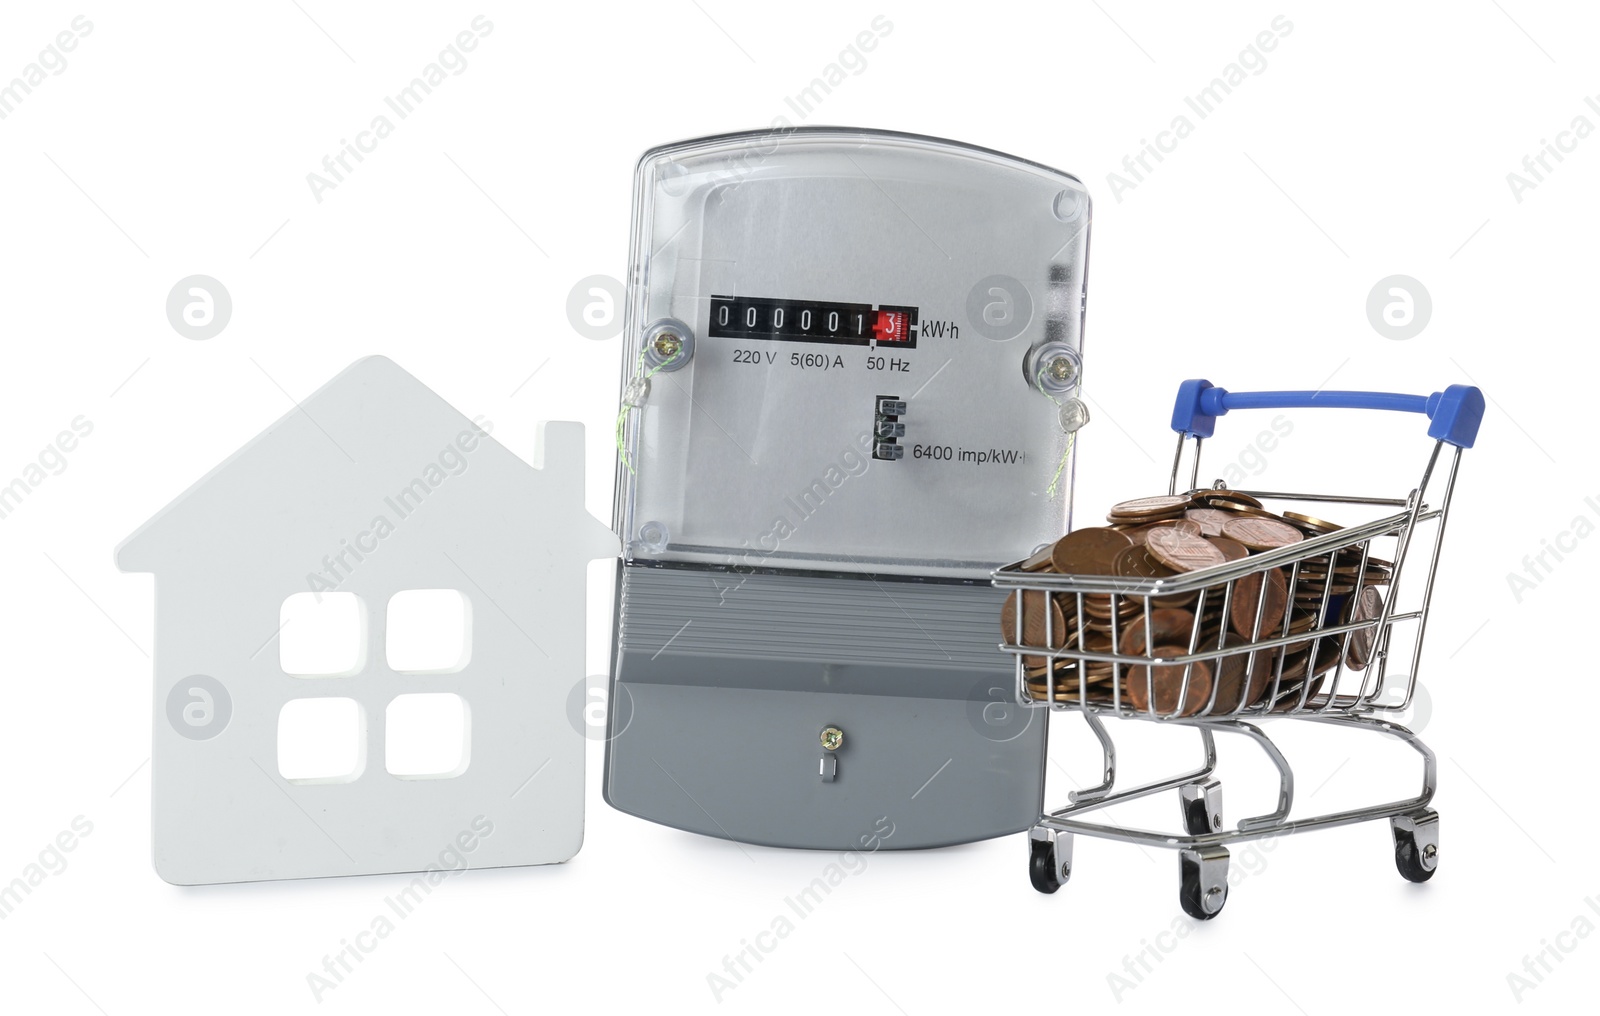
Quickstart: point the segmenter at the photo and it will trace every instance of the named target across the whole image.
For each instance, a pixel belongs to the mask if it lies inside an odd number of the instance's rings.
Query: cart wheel
[[[1420,883],[1431,879],[1437,870],[1438,858],[1439,819],[1436,812],[1426,810],[1411,815],[1394,817],[1391,821],[1395,847],[1395,861],[1399,873],[1410,882]]]
[[[1202,851],[1184,850],[1180,852],[1180,903],[1185,913],[1198,920],[1211,920],[1221,912],[1228,895],[1227,877],[1229,854],[1224,847],[1212,847]]]
[[[1035,829],[1030,838],[1030,852],[1029,875],[1034,889],[1043,894],[1053,894],[1070,878],[1072,841],[1071,834],[1039,829]]]
[[[1220,831],[1223,825],[1222,808],[1222,789],[1219,781],[1213,780],[1206,783],[1186,786],[1179,789],[1182,815],[1186,831],[1193,837]]]

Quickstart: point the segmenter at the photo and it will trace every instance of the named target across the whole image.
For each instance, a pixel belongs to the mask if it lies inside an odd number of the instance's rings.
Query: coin
[[[1168,521],[1181,520],[1183,515],[1183,509],[1179,508],[1165,513],[1153,513],[1130,516],[1126,515],[1108,514],[1105,519],[1114,528],[1125,530],[1141,527],[1161,521]]]
[[[1309,611],[1297,603],[1295,613],[1286,634],[1293,635],[1304,634],[1316,628],[1316,605],[1311,605]],[[1306,643],[1298,643],[1290,648],[1298,648]]]
[[[1173,608],[1164,608],[1150,611],[1148,630],[1153,634],[1153,638],[1147,638],[1146,615],[1141,614],[1129,622],[1120,639],[1120,647],[1123,653],[1130,655],[1145,655],[1149,644],[1164,645],[1188,644],[1192,636],[1196,620],[1194,614],[1185,610]]]
[[[1222,527],[1225,523],[1231,520],[1234,516],[1227,512],[1213,508],[1191,508],[1186,511],[1184,515],[1185,520],[1198,524],[1202,530],[1201,535],[1212,537],[1220,536]]]
[[[1126,699],[1137,711],[1148,713],[1153,702],[1157,715],[1171,715],[1182,704],[1184,716],[1193,716],[1204,710],[1210,699],[1212,683],[1210,667],[1203,660],[1187,665],[1132,666],[1123,686]],[[1182,656],[1188,654],[1185,648],[1174,646],[1157,646],[1148,655],[1157,658]]]
[[[1350,633],[1349,646],[1345,663],[1352,671],[1363,671],[1371,661],[1372,652],[1377,640],[1377,627],[1358,629]],[[1363,589],[1360,595],[1352,599],[1348,609],[1350,622],[1363,621],[1375,621],[1382,617],[1384,606],[1383,597],[1377,589],[1369,586]]]
[[[1216,502],[1212,510],[1222,511],[1229,516],[1231,520],[1241,518],[1261,518],[1276,522],[1281,520],[1279,516],[1265,509],[1260,509],[1239,503],[1229,502]]]
[[[1064,536],[1055,543],[1052,553],[1052,566],[1057,573],[1084,575],[1113,575],[1116,555],[1133,544],[1125,533],[1103,528],[1095,527],[1077,530]]]
[[[1081,642],[1083,651],[1097,653],[1110,653],[1112,648],[1111,643],[1111,638],[1108,632],[1088,630],[1081,635]]]
[[[1135,580],[1169,578],[1177,573],[1151,557],[1146,546],[1136,545],[1119,554],[1115,567],[1119,577]],[[1149,596],[1151,604],[1158,607],[1181,607],[1193,602],[1199,593],[1188,592],[1175,595]],[[1143,599],[1136,593],[1129,593],[1127,601],[1139,606]]]
[[[1343,528],[1342,526],[1304,514],[1290,511],[1282,512],[1282,517],[1304,528],[1320,535],[1337,531]]]
[[[1227,713],[1256,704],[1264,697],[1273,678],[1276,650],[1258,650],[1250,653],[1230,652],[1215,662],[1217,690],[1214,713],[1218,714]],[[1231,651],[1249,645],[1248,640],[1231,632],[1226,638],[1224,648]]]
[[[1065,657],[1051,657],[1048,666],[1040,665],[1025,665],[1024,670],[1030,677],[1037,678],[1049,672],[1071,675],[1081,662],[1077,659]],[[1077,639],[1075,635],[1067,641],[1065,648],[1077,652]]]
[[[1173,529],[1165,529],[1149,532],[1145,545],[1147,552],[1157,561],[1180,572],[1189,572],[1225,563],[1226,559],[1222,552],[1203,538]]]
[[[1202,536],[1202,530],[1200,525],[1183,518],[1172,518],[1148,524],[1129,531],[1128,536],[1136,543],[1145,543],[1150,533],[1159,528],[1170,528],[1196,536]]]
[[[1070,682],[1057,684],[1053,702],[1057,704],[1076,704],[1081,701],[1097,705],[1109,705],[1111,701],[1111,693],[1108,682],[1100,681],[1092,681],[1085,684]],[[1053,700],[1043,680],[1028,684],[1029,700],[1037,702],[1049,702]]]
[[[1151,559],[1144,545],[1135,545],[1119,553],[1114,564],[1115,573],[1120,577],[1135,579],[1146,579],[1170,577],[1174,573],[1169,569],[1164,568]]]
[[[1025,572],[1037,572],[1050,570],[1052,564],[1053,544],[1045,544],[1038,549],[1030,556],[1021,562],[1018,567]]]
[[[1309,683],[1309,689],[1306,681],[1298,679],[1291,685],[1286,673],[1280,693],[1271,711],[1275,713],[1285,713],[1298,711],[1302,708],[1300,701],[1303,693],[1306,701],[1304,708],[1309,709],[1316,708],[1318,704],[1315,697],[1323,682],[1320,676],[1313,677]],[[1303,660],[1300,665],[1303,670],[1304,664]]]
[[[1304,541],[1304,534],[1286,523],[1269,518],[1249,517],[1230,520],[1223,528],[1223,536],[1236,540],[1252,550],[1270,550]]]
[[[1286,580],[1281,569],[1270,569],[1266,574],[1264,597],[1262,572],[1252,572],[1235,581],[1230,608],[1230,620],[1234,631],[1246,638],[1275,638],[1289,600]],[[1258,608],[1260,625],[1256,625]]]
[[[1114,504],[1110,513],[1122,516],[1159,515],[1166,514],[1174,510],[1187,507],[1190,502],[1190,497],[1178,495],[1161,495],[1134,499]]]
[[[1027,647],[1062,648],[1066,646],[1068,631],[1066,621],[1059,604],[1042,592],[1031,590],[1018,590],[1008,596],[1002,608],[1001,625],[1003,639],[1009,643],[1017,636],[1017,607],[1020,596],[1022,605],[1022,639],[1020,644]],[[1035,655],[1023,657],[1024,666],[1049,667],[1049,657]],[[1046,647],[1048,608],[1048,631],[1051,644]]]
[[[1113,615],[1109,604],[1104,597],[1084,596],[1083,611],[1087,625],[1091,627],[1098,626],[1107,630]],[[1116,618],[1124,619],[1136,613],[1140,608],[1139,600],[1129,597],[1119,598]]]
[[[1223,553],[1224,558],[1229,562],[1239,560],[1249,556],[1250,552],[1247,547],[1235,540],[1219,536],[1208,536],[1207,538],[1210,543]]]
[[[1297,602],[1312,604],[1320,602],[1323,596],[1323,584],[1320,580],[1312,583],[1301,583],[1297,588],[1295,595]],[[1342,596],[1347,595],[1355,591],[1356,587],[1354,583],[1335,581],[1327,591],[1329,596]]]

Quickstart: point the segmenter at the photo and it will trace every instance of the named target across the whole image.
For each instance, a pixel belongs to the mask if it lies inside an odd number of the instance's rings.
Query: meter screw
[[[642,349],[644,364],[650,373],[676,371],[686,365],[693,356],[694,348],[693,331],[681,321],[671,318],[662,318],[652,323],[646,330],[643,337]]]
[[[827,726],[820,733],[820,743],[825,752],[819,762],[819,774],[823,782],[832,783],[838,779],[838,757],[834,753],[842,746],[844,735],[842,730],[835,726]]]
[[[1070,394],[1079,385],[1081,377],[1081,360],[1077,352],[1065,342],[1053,341],[1040,346],[1025,358],[1024,367],[1029,385],[1050,397]]]
[[[671,332],[663,332],[656,336],[652,347],[655,353],[665,361],[674,358],[681,352],[683,345],[681,337]]]
[[[1059,421],[1062,431],[1067,434],[1074,434],[1088,423],[1090,419],[1090,414],[1088,408],[1083,401],[1074,397],[1063,402],[1059,408]]]

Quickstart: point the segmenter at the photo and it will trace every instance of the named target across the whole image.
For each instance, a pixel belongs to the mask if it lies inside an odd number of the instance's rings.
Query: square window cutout
[[[285,674],[303,677],[327,677],[348,676],[359,671],[363,663],[366,624],[364,606],[356,594],[345,592],[299,592],[286,597],[280,609],[280,626],[277,636],[280,665]]]
[[[414,693],[396,696],[387,706],[385,724],[385,769],[392,775],[408,778],[447,778],[461,775],[467,769],[469,750],[469,711],[464,698],[453,693]]]
[[[396,672],[417,673],[438,673],[458,671],[466,665],[470,652],[470,604],[460,591],[452,589],[414,589],[397,592],[389,600],[387,609],[385,654],[388,667]]]
[[[361,707],[354,699],[339,697],[294,699],[282,706],[278,721],[277,752],[279,773],[288,781],[301,783],[346,782],[357,778],[364,767],[365,733]]]

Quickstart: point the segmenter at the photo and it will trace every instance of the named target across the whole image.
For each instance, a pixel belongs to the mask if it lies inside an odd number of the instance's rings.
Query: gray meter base
[[[1028,829],[1042,806],[1047,717],[1014,704],[1014,674],[996,647],[1001,594],[986,586],[841,578],[747,575],[702,570],[624,567],[619,583],[619,641],[603,796],[614,808],[661,824],[752,844],[821,849],[926,848],[979,840]],[[830,752],[821,737],[831,727],[843,740]]]

